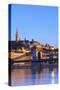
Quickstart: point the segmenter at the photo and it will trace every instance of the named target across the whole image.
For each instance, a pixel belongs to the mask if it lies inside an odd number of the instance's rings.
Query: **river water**
[[[18,86],[31,85],[35,85],[48,84],[53,84],[51,83],[55,84],[58,83],[58,68],[56,64],[51,64],[47,65],[43,64],[39,65],[41,64],[30,64],[24,65],[26,64],[22,65],[13,65],[12,71],[11,74],[11,82],[12,86]]]

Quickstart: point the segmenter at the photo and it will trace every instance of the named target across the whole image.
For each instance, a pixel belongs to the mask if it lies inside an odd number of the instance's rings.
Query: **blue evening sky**
[[[30,5],[26,5],[12,4],[11,7],[11,39],[14,40],[15,40],[16,29],[19,29],[17,30],[19,33],[20,40],[21,38],[22,40],[25,39],[26,36],[26,39],[31,40],[33,39],[38,41],[43,44],[49,43],[47,44],[54,45],[56,47],[58,47],[58,7],[48,6],[42,6]]]

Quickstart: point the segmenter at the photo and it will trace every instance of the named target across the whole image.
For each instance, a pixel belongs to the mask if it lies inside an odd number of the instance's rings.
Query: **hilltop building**
[[[26,36],[24,40],[21,40],[19,36],[18,30],[16,30],[15,39],[15,41],[9,41],[9,45],[10,45],[9,47],[9,51],[14,50],[23,49],[21,48],[29,49],[29,50],[34,46],[36,46],[37,50],[43,50],[45,53],[45,50],[48,50],[53,48],[55,47],[52,47],[49,45],[48,44],[44,45],[40,44],[40,42],[36,41],[33,39],[30,41],[26,39]]]

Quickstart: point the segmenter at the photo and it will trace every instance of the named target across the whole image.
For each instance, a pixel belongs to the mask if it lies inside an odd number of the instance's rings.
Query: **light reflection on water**
[[[45,84],[58,83],[58,75],[57,66],[55,65],[50,64],[52,65],[42,65],[38,64],[40,65],[34,65],[34,64],[30,66],[23,65],[25,66],[15,65],[14,67],[11,74],[12,74],[12,78],[11,81],[12,79],[11,83],[12,81],[12,86],[16,86],[25,85],[34,85]]]

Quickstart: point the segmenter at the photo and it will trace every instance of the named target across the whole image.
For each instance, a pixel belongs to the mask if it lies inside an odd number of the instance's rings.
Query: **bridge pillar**
[[[51,52],[49,56],[50,61],[49,59],[49,63],[50,65],[53,61],[52,58],[53,60],[53,56]]]
[[[49,56],[50,59],[54,59],[53,58],[52,52]]]

